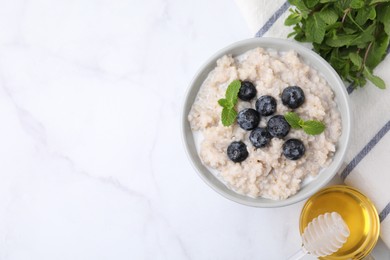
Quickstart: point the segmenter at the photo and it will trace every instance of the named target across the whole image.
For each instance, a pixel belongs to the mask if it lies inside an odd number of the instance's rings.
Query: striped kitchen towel
[[[369,197],[374,203],[378,211],[381,223],[381,238],[390,249],[390,151],[390,73],[386,72],[390,70],[390,55],[388,55],[384,61],[375,69],[375,73],[386,81],[387,90],[380,90],[370,83],[363,88],[354,89],[351,85],[346,85],[350,98],[350,102],[352,114],[352,126],[350,146],[346,155],[344,165],[339,172],[340,176],[346,184],[357,188]],[[285,0],[276,0],[272,1],[260,0],[235,0],[253,33],[257,37],[271,37],[286,38],[291,29],[290,27],[284,26],[284,21],[288,15],[288,11],[290,4]]]

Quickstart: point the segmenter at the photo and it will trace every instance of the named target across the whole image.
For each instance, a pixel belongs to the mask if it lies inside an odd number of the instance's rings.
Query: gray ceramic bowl
[[[314,52],[299,44],[291,41],[272,38],[253,38],[235,43],[219,51],[210,58],[200,69],[195,76],[190,85],[184,101],[182,117],[182,130],[183,140],[189,159],[201,178],[211,187],[220,194],[231,200],[245,205],[257,207],[279,207],[289,205],[305,199],[312,195],[330,181],[338,171],[342,163],[349,141],[351,127],[350,110],[348,100],[348,96],[344,84],[336,72],[327,62]],[[342,132],[333,161],[329,167],[323,169],[317,177],[306,185],[303,186],[300,191],[287,199],[278,201],[261,198],[252,198],[238,194],[228,188],[211,173],[202,163],[197,153],[193,137],[187,117],[200,87],[210,72],[216,65],[216,60],[226,54],[238,55],[256,47],[271,48],[282,51],[295,50],[306,63],[313,67],[322,74],[334,91],[336,100],[342,119]]]

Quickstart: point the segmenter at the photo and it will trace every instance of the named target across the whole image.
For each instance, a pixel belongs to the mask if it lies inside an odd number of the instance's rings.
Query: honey
[[[378,239],[380,226],[378,214],[373,204],[367,197],[357,190],[347,186],[338,185],[326,188],[313,195],[305,204],[302,210],[300,218],[300,233],[302,234],[305,228],[313,219],[322,214],[335,211],[340,214],[350,229],[350,235],[346,243],[336,252],[332,255],[320,258],[321,259],[337,260],[346,259],[361,259],[368,255],[374,247]]]

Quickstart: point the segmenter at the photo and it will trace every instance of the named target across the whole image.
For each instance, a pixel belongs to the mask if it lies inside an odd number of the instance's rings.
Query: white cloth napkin
[[[387,90],[380,90],[370,83],[363,88],[354,89],[350,86],[346,85],[350,94],[350,100],[353,126],[351,134],[351,143],[346,155],[345,162],[339,173],[346,184],[357,188],[369,197],[375,205],[378,211],[381,222],[381,238],[390,249],[390,135],[390,72],[390,55],[388,55],[382,63],[375,69],[374,73],[384,79],[387,86]],[[285,0],[276,0],[272,1],[260,0],[235,0],[254,35],[258,37],[271,37],[286,38],[291,29],[283,24],[288,15],[289,3]]]

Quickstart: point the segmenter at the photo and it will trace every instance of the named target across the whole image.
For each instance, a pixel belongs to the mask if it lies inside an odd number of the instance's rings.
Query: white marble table
[[[219,0],[209,1],[151,0],[147,1],[123,0],[90,0],[68,1],[32,0],[0,0],[0,260],[30,260],[172,259],[283,259],[299,247],[298,218],[303,203],[279,209],[261,209],[246,207],[229,201],[218,195],[202,182],[187,161],[180,138],[179,121],[182,100],[188,83],[197,69],[208,56],[225,45],[251,36],[233,1]],[[378,259],[390,259],[388,250],[380,244],[374,251]]]

